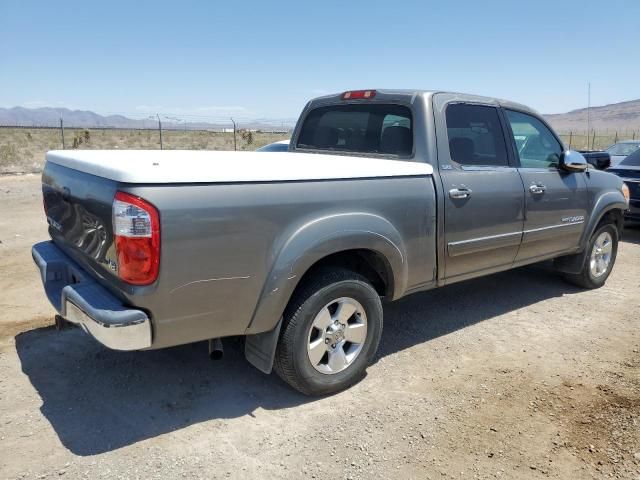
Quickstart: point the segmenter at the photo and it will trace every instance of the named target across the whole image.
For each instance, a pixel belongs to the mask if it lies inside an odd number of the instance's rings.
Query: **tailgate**
[[[117,189],[117,182],[51,163],[47,161],[42,178],[43,198],[50,234],[55,243],[79,263],[101,276],[105,274],[116,277],[117,261],[113,241],[112,218],[112,209],[113,199]]]

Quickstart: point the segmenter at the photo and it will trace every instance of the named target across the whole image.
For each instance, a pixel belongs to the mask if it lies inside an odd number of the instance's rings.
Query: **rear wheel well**
[[[366,278],[372,285],[378,294],[382,297],[393,296],[393,275],[389,264],[382,254],[371,250],[363,249],[354,249],[335,253],[322,258],[312,265],[305,273],[299,283],[299,286],[302,285],[318,271],[334,268],[346,269],[358,273]]]
[[[394,291],[394,279],[391,267],[384,255],[376,251],[365,249],[351,249],[331,254],[317,261],[303,274],[294,291],[288,301],[289,306],[298,293],[307,286],[325,270],[348,270],[358,273],[370,283],[380,297],[393,297]],[[274,329],[270,331],[246,336],[245,345],[245,354],[249,362],[265,373],[271,373],[278,340],[282,335],[281,329],[282,317]]]

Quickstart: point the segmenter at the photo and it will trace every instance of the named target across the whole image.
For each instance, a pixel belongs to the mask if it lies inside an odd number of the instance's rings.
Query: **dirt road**
[[[315,478],[319,479],[430,478],[618,478],[640,480],[640,230],[628,230],[620,247],[617,265],[605,288],[585,292],[566,284],[544,266],[528,267],[416,295],[385,307],[385,329],[378,358],[365,379],[349,391],[323,399],[307,399],[288,388],[275,375],[265,376],[244,362],[240,339],[227,342],[225,360],[215,363],[208,360],[204,343],[151,352],[121,353],[107,350],[76,329],[57,332],[51,327],[53,312],[46,302],[29,251],[31,244],[46,237],[37,177],[0,177],[0,478]]]

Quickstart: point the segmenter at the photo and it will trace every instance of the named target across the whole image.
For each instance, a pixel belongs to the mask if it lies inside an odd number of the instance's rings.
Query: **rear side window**
[[[387,104],[346,104],[320,107],[310,112],[303,123],[297,144],[297,148],[304,149],[383,154],[389,154],[403,156],[410,156],[413,150],[413,124],[411,110],[406,106]]]
[[[508,160],[505,141],[497,109],[493,107],[487,106],[464,104],[450,104],[446,110],[446,118],[450,155],[453,161],[462,165],[479,166],[508,166]]]

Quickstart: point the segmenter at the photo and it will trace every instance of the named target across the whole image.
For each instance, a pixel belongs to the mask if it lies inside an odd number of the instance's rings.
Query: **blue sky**
[[[199,1],[68,1],[0,0],[0,106],[59,106],[138,115],[159,112],[185,117],[295,118],[310,97],[357,88],[416,88],[453,90],[502,97],[521,102],[549,114],[586,106],[587,81],[591,81],[593,105],[640,98],[640,1],[538,0],[516,1],[315,1],[227,2]]]

